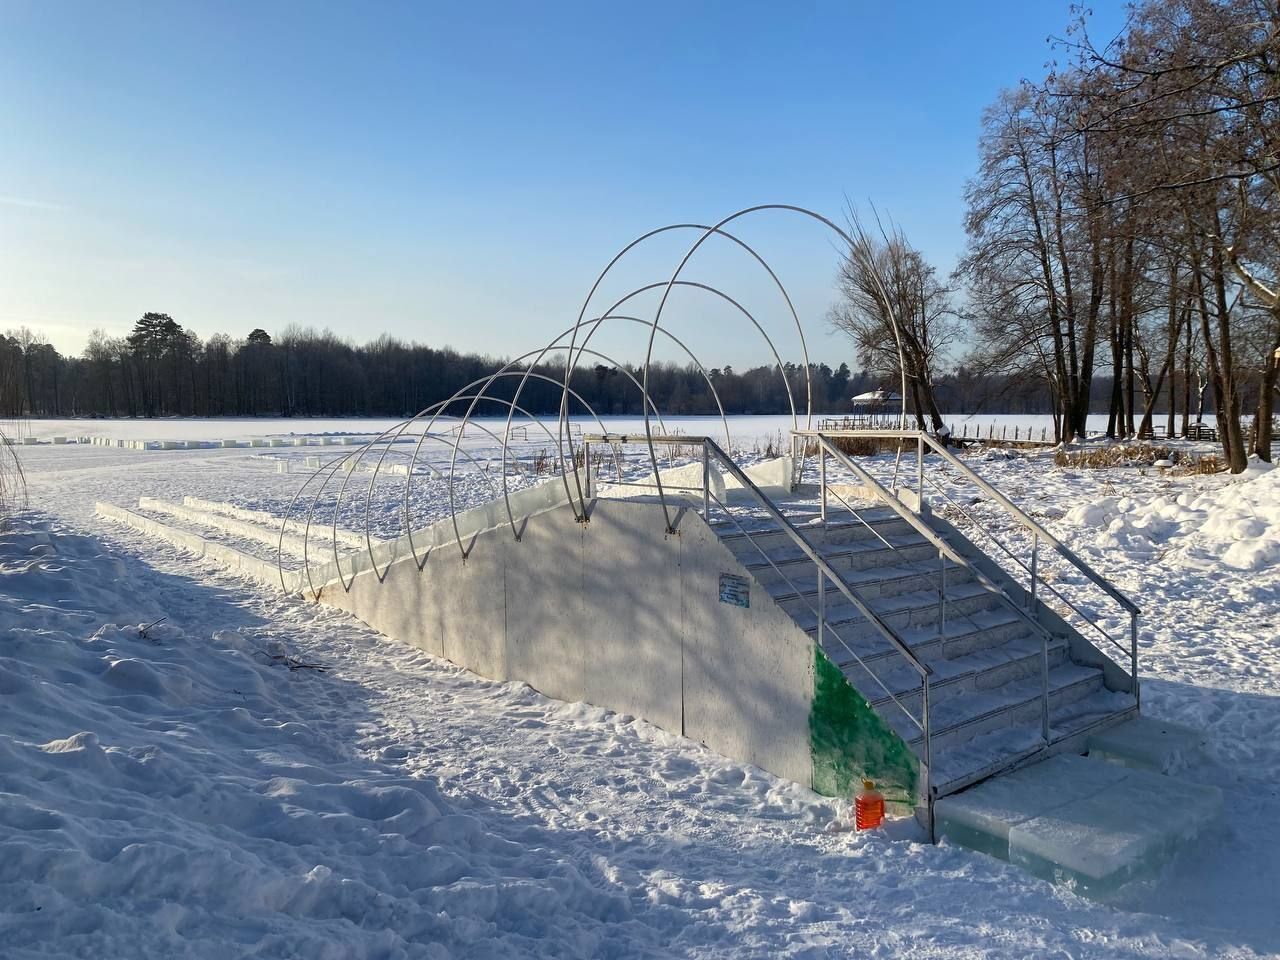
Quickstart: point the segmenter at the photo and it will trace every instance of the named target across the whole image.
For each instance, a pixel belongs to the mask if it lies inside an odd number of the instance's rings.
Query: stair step
[[[839,571],[869,569],[898,564],[919,562],[930,558],[937,559],[937,549],[917,533],[891,533],[885,537],[891,546],[887,546],[878,539],[865,539],[846,543],[828,544],[813,543],[814,551]],[[753,550],[734,555],[763,583],[779,579],[781,574],[793,579],[812,569],[813,560],[799,547],[791,541],[762,550]]]
[[[1044,648],[1040,634],[1025,629],[1021,634],[1002,643],[951,659],[936,658],[924,660],[935,671],[930,680],[930,701],[933,708],[954,697],[973,691],[991,690],[1030,676],[1039,676]],[[872,674],[854,661],[841,669],[856,689],[867,691],[869,701],[875,708],[892,707],[890,696],[881,688],[880,682],[909,710],[918,711],[921,697],[920,675],[898,656],[890,671]],[[1067,662],[1068,645],[1065,640],[1056,639],[1048,644],[1048,663],[1050,672]]]
[[[1139,711],[1131,694],[1101,690],[1050,711],[1050,743],[1046,745],[1042,737],[1039,723],[1018,725],[989,732],[941,753],[935,750],[931,786],[938,797],[954,793],[997,773],[1060,751],[1083,749],[1087,736],[1133,718]]]
[[[1005,604],[981,610],[967,616],[948,616],[945,633],[939,633],[936,622],[898,632],[899,636],[921,659],[958,657],[972,651],[998,645],[1026,630],[1027,626],[1017,613]],[[858,643],[851,645],[858,658],[873,669],[878,661],[899,659],[900,655],[895,648],[877,632],[857,639]],[[854,661],[848,649],[828,634],[824,643],[824,651],[840,668]],[[809,630],[810,635],[816,635],[816,627]]]
[[[1038,674],[1011,682],[992,690],[966,692],[931,708],[931,738],[934,756],[943,756],[964,743],[988,732],[1027,725],[1039,734],[1041,679]],[[1101,669],[1080,665],[1069,661],[1048,672],[1050,713],[1103,689],[1103,677]],[[923,747],[923,733],[891,702],[881,713],[919,755]]]
[[[912,590],[887,596],[866,596],[863,602],[900,636],[909,628],[938,623],[939,595],[936,589]],[[955,584],[947,583],[945,611],[946,618],[967,616],[1002,602],[1002,598],[974,580]],[[827,594],[825,623],[847,642],[853,637],[877,632],[868,620],[835,589],[831,587]],[[793,596],[779,603],[802,629],[812,633],[817,627],[816,599],[807,596]]]
[[[940,566],[936,557],[928,560],[912,562],[901,561],[873,568],[853,570],[838,570],[843,580],[860,598],[867,600],[913,592],[930,592],[936,599]],[[761,581],[775,601],[784,606],[793,601],[803,601],[796,605],[796,609],[813,611],[817,608],[818,588],[816,569],[811,566],[805,571],[806,576],[783,580],[776,577],[769,582]],[[948,562],[946,568],[947,588],[950,595],[951,588],[974,580],[973,575],[968,569]],[[846,604],[846,600],[838,588],[828,580],[825,589],[828,609],[835,603]]]
[[[886,508],[873,513],[869,511],[862,514],[865,523],[855,520],[829,520],[824,528],[818,516],[789,516],[788,520],[806,540],[816,546],[825,545],[850,544],[865,540],[881,543],[877,534],[887,537],[911,531],[910,525],[895,513]],[[767,550],[795,546],[791,534],[766,515],[755,517],[735,516],[734,520],[713,520],[711,525],[725,545],[736,554],[758,556],[757,547]]]

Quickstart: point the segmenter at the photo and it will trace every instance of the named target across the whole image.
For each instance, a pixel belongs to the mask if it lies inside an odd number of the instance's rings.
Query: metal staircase
[[[982,780],[1058,752],[1081,749],[1088,736],[1138,713],[1137,607],[934,438],[911,431],[796,431],[792,492],[764,491],[710,438],[601,436],[588,438],[597,443],[702,444],[702,489],[656,485],[662,497],[685,495],[694,501],[724,544],[912,750],[922,764],[922,815],[931,823],[933,802]],[[889,487],[842,449],[845,440],[899,441],[916,455],[915,470],[899,474],[904,483]],[[968,485],[1022,537],[1017,543],[1004,540],[954,496],[955,486]],[[1110,629],[1079,600],[1079,589],[1092,590],[1102,604],[1112,604],[1126,629]],[[1093,629],[1117,652],[1112,660],[1084,636]],[[1003,567],[960,530],[991,541]],[[817,467],[818,483],[803,485],[805,458]],[[930,508],[931,497],[947,507],[940,515]],[[725,491],[715,472],[737,486]]]

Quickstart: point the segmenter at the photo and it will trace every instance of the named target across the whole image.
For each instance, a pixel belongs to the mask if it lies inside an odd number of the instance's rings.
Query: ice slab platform
[[[1203,755],[1205,736],[1201,730],[1143,715],[1089,736],[1087,744],[1088,756],[1125,766],[1145,769],[1164,774],[1173,774],[1196,765]]]
[[[1151,874],[1219,817],[1223,804],[1221,790],[1143,769],[1065,753],[992,779],[960,793],[938,800],[934,808],[937,835],[1020,866],[1040,878],[1066,884],[1084,894],[1103,895],[1138,877]]]

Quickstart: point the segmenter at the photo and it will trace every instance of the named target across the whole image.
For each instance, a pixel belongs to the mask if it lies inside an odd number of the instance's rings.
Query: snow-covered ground
[[[0,539],[0,956],[613,957],[1254,957],[1280,953],[1280,697],[1280,474],[1259,470],[1243,478],[1166,475],[1152,470],[1058,470],[1049,455],[971,458],[970,463],[1143,606],[1144,711],[1206,729],[1211,757],[1188,775],[1223,787],[1228,809],[1218,830],[1151,882],[1132,885],[1110,903],[1091,902],[952,844],[927,845],[909,820],[868,835],[828,830],[847,807],[624,716],[548,700],[521,684],[495,684],[379,636],[341,613],[282,596],[93,516],[93,501],[192,495],[282,513],[305,475],[277,472],[280,459],[342,452],[321,449],[161,451],[46,445],[20,448],[32,506]],[[954,477],[942,485],[983,526],[1010,542],[1019,534]],[[394,534],[404,477],[374,495],[378,530]],[[1059,584],[1108,627],[1121,625],[1113,610],[1064,573]],[[167,421],[172,437],[251,436],[198,423]],[[156,439],[157,424],[97,422],[98,431]],[[787,425],[740,419],[733,434],[767,436]],[[465,504],[487,497],[485,478],[460,485]],[[311,420],[272,432],[325,433]]]

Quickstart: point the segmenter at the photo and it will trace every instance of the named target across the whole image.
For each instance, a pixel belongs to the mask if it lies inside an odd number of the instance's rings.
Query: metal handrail
[[[943,442],[923,431],[889,430],[847,430],[823,432],[823,431],[794,431],[797,435],[821,438],[842,437],[869,439],[873,438],[896,439],[916,438],[920,452],[919,476],[923,478],[923,458],[926,445],[986,494],[1011,517],[1035,536],[1037,552],[1039,539],[1043,539],[1063,558],[1128,613],[1130,618],[1129,642],[1130,676],[1135,700],[1140,698],[1137,643],[1137,620],[1142,611],[1138,606],[1030,516],[948,450]],[[1046,582],[1052,592],[1123,652],[1124,646]],[[1033,553],[1032,599],[1035,597],[1035,586],[1038,580],[1034,573],[1035,554]],[[919,479],[920,488],[918,494],[923,504],[924,495],[923,484]],[[997,538],[993,538],[1008,553],[1012,554]]]
[[[984,589],[1004,599],[1015,614],[1041,636],[1043,653],[1042,662],[1041,720],[1043,738],[1049,741],[1047,659],[1048,644],[1057,640],[1046,627],[1025,610],[1001,587],[987,576],[925,523],[896,496],[886,489],[869,473],[858,465],[846,454],[833,445],[827,437],[819,435],[818,440],[821,447],[866,483],[871,490],[943,555],[967,570]]]
[[[885,693],[923,733],[924,723],[912,713],[851,647],[825,617],[823,613],[808,600],[803,590],[786,575],[753,536],[733,514],[729,507],[707,488],[703,490],[709,502],[714,502],[752,546],[765,560],[786,584],[791,587],[815,616],[867,674],[871,676]]]
[[[1023,526],[1043,539],[1097,586],[1110,596],[1128,612],[1140,615],[1141,611],[1137,605],[1032,518],[953,454],[935,437],[923,431],[881,430],[849,430],[845,431],[795,431],[801,436],[847,437],[856,438],[916,439],[921,441],[962,473]]]
[[[1028,574],[1032,581],[1039,582],[1078,616],[1096,630],[1109,642],[1123,652],[1128,652],[1117,640],[1072,601],[1046,580],[1038,579],[1034,566],[1029,566],[992,532],[981,524],[973,514],[951,496],[946,489],[933,478],[929,477],[929,481],[939,493],[955,507],[973,526],[977,530],[989,539]]]
[[[770,517],[836,586],[845,597],[912,666],[922,676],[932,675],[933,669],[922,662],[883,620],[861,599],[807,540],[737,464],[711,438],[704,438],[707,449],[741,485],[744,489],[748,490]]]

